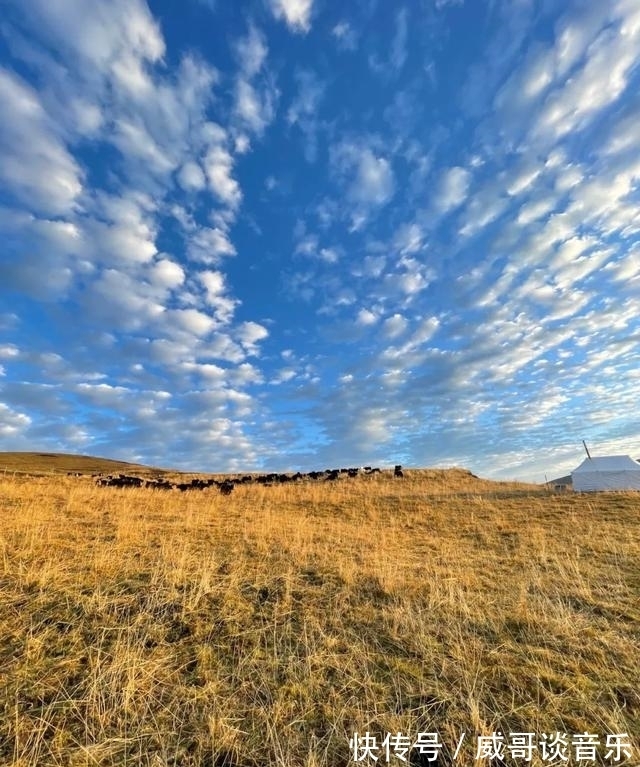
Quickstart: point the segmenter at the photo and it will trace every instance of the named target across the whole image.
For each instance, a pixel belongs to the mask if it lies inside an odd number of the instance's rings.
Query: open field
[[[437,731],[444,745],[439,765],[486,765],[500,762],[474,758],[477,735],[521,732],[556,733],[628,734],[633,750],[630,760],[605,760],[602,746],[595,764],[640,764],[640,494],[551,494],[538,487],[481,481],[462,471],[422,471],[395,480],[387,474],[331,482],[239,487],[227,498],[215,490],[183,493],[96,487],[89,477],[0,475],[0,764],[16,767],[114,765],[234,767],[353,764],[348,743],[354,731],[378,735]],[[531,762],[510,759],[505,764],[556,765],[534,751]],[[462,732],[468,733],[455,763],[452,756]],[[392,754],[390,764],[404,764]]]

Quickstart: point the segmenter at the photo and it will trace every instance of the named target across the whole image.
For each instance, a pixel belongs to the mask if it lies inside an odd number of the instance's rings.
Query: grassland
[[[386,475],[272,487],[240,486],[227,498],[212,490],[184,493],[96,487],[89,477],[0,475],[0,764],[14,767],[119,765],[231,767],[353,765],[348,743],[353,733],[438,732],[445,745],[439,764],[484,765],[500,763],[475,758],[475,736],[501,732],[628,734],[634,750],[628,765],[640,764],[640,498],[638,494],[550,494],[537,487],[490,483],[458,471],[409,471],[402,481]],[[507,764],[553,765],[534,752],[531,762],[506,760]],[[456,762],[451,757],[462,732],[468,733]],[[601,748],[597,764],[611,764]]]

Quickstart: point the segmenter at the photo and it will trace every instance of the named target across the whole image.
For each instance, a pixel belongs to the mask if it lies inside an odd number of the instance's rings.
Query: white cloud
[[[550,264],[552,268],[558,268],[566,266],[576,259],[585,254],[585,252],[593,248],[598,244],[598,240],[590,236],[582,237],[578,236],[574,236],[562,243],[558,248]]]
[[[123,402],[124,397],[132,393],[130,390],[125,387],[112,385],[104,383],[97,384],[79,383],[75,388],[83,397],[100,407],[115,407],[119,410]]]
[[[271,384],[276,385],[290,381],[294,379],[297,375],[296,370],[289,368],[283,368],[282,370],[278,371],[275,377],[271,380]]]
[[[403,334],[408,326],[407,319],[400,314],[397,313],[386,319],[383,324],[383,331],[386,338],[395,338]]]
[[[217,264],[221,256],[232,256],[236,254],[236,250],[230,241],[227,234],[219,228],[201,228],[198,232],[192,235],[189,239],[187,245],[187,251],[190,259],[203,264]]]
[[[153,267],[151,275],[151,281],[165,288],[176,288],[183,284],[185,280],[185,273],[182,267],[174,262],[166,258],[158,261]]]
[[[244,346],[252,348],[256,343],[268,337],[269,333],[265,327],[253,321],[245,322],[240,326],[237,335],[239,340]]]
[[[338,42],[338,47],[346,51],[354,51],[357,47],[357,35],[354,29],[348,22],[343,20],[335,25],[331,31],[332,34]]]
[[[265,90],[261,97],[253,85],[245,80],[238,80],[236,87],[236,113],[242,123],[257,134],[261,134],[274,117],[275,111],[273,94],[269,90]]]
[[[257,344],[269,336],[269,331],[262,325],[256,322],[243,322],[237,329],[235,334],[239,342],[241,343],[247,354],[258,354]]]
[[[232,178],[233,159],[229,152],[223,147],[218,145],[210,148],[204,160],[204,165],[210,188],[222,203],[226,203],[233,211],[237,208],[243,198],[238,182]]]
[[[4,403],[0,402],[0,437],[13,439],[28,428],[32,421],[28,415],[16,411],[12,409]]]
[[[211,358],[236,363],[240,363],[244,361],[246,354],[239,344],[235,343],[228,334],[217,332],[201,349],[201,354],[203,359]]]
[[[441,175],[439,185],[434,202],[436,209],[444,214],[460,206],[466,200],[471,179],[471,175],[469,171],[461,167],[453,167],[444,171]]]
[[[319,249],[319,238],[315,235],[305,235],[297,244],[295,250],[296,253],[308,256],[314,255]]]
[[[553,56],[555,65],[555,69],[559,76],[564,76],[582,59],[601,28],[607,24],[607,17],[611,12],[611,5],[603,4],[590,4],[583,7],[576,13],[561,20],[556,31],[557,44]]]
[[[18,357],[20,354],[18,347],[12,344],[6,344],[0,347],[0,358],[7,359]]]
[[[534,127],[534,136],[549,136],[556,141],[571,131],[580,130],[604,107],[616,101],[627,87],[631,73],[637,62],[638,50],[640,42],[640,30],[631,23],[633,10],[619,3],[616,10],[620,13],[619,29],[605,28],[588,48],[584,66],[556,88],[548,97]]]
[[[386,264],[386,260],[384,256],[366,256],[363,261],[361,266],[357,266],[354,274],[358,275],[361,273],[372,278],[378,278],[383,274]]]
[[[422,228],[416,223],[402,225],[394,236],[393,245],[403,255],[413,254],[419,252],[423,246],[423,240],[424,234]]]
[[[22,11],[37,23],[39,33],[56,46],[90,63],[98,69],[106,72],[117,67],[123,74],[127,66],[135,63],[160,61],[165,52],[165,46],[158,26],[152,17],[146,4],[140,0],[113,0],[108,4],[95,0],[60,0],[53,4],[46,0],[33,0]]]
[[[81,295],[80,300],[83,310],[92,323],[105,324],[114,330],[133,332],[155,324],[165,312],[165,308],[161,302],[164,297],[164,290],[155,289],[147,283],[139,281],[124,271],[113,269],[107,269]]]
[[[183,362],[180,366],[183,370],[197,374],[207,381],[208,386],[214,383],[225,383],[228,372],[226,369],[211,363],[204,363]]]
[[[394,37],[392,43],[390,62],[394,70],[400,71],[406,62],[407,56],[408,20],[408,12],[405,6],[396,14],[396,28]]]
[[[181,168],[178,174],[178,180],[182,188],[186,191],[198,191],[204,189],[206,181],[204,174],[199,164],[192,161],[187,161]]]
[[[422,361],[420,357],[415,355],[435,334],[441,325],[438,317],[431,317],[421,319],[417,327],[408,339],[399,347],[387,347],[380,355],[381,359],[385,364],[389,362],[400,363],[403,367],[411,368],[413,364]],[[399,328],[402,323],[396,320],[396,327],[393,329],[399,331],[387,337],[394,337],[400,334]],[[421,354],[424,355],[424,349]]]
[[[118,86],[134,98],[141,100],[148,98],[153,90],[153,82],[146,69],[145,63],[134,54],[125,51],[112,65],[112,74]]]
[[[215,325],[214,321],[211,317],[204,313],[195,309],[178,309],[167,312],[170,326],[176,325],[180,328],[196,336],[205,336],[213,329]]]
[[[334,248],[321,248],[318,254],[319,258],[326,263],[333,264],[338,262],[339,258],[338,251]]]
[[[208,296],[213,299],[216,298],[224,293],[226,289],[225,284],[225,278],[223,273],[218,271],[208,271],[199,273],[198,277],[206,289]]]
[[[270,0],[271,8],[274,14],[278,19],[282,18],[293,32],[300,33],[305,33],[309,31],[311,24],[311,19],[313,0]]]
[[[37,300],[44,301],[54,300],[65,295],[73,282],[75,259],[82,251],[84,244],[76,227],[66,222],[35,218],[25,212],[0,208],[0,225],[4,238],[4,247],[1,255],[3,263],[2,267],[5,283]]]
[[[563,193],[568,191],[578,185],[583,180],[584,176],[582,170],[578,167],[568,164],[558,170],[555,182],[555,187],[556,191]]]
[[[124,193],[121,197],[110,195],[100,195],[97,199],[97,215],[107,220],[89,219],[84,223],[85,234],[90,243],[90,247],[105,262],[109,264],[121,262],[144,263],[151,261],[158,251],[155,243],[156,233],[155,222],[153,218],[153,202],[145,196],[132,192],[128,194]]]
[[[473,195],[465,207],[462,215],[463,223],[460,229],[460,234],[465,237],[473,236],[493,222],[501,215],[507,206],[507,200],[501,196],[501,185],[491,181]]]
[[[425,289],[429,283],[428,279],[421,269],[407,271],[403,273],[391,277],[390,280],[396,283],[402,292],[408,295],[413,295]]]
[[[522,226],[526,226],[531,223],[545,216],[555,208],[556,200],[552,198],[545,198],[547,199],[533,200],[521,207],[517,219],[517,223]]]
[[[349,142],[344,142],[333,149],[332,153],[333,163],[340,174],[351,178],[347,193],[351,201],[361,206],[381,206],[387,203],[393,196],[395,189],[394,175],[389,160],[379,155],[368,146]]]
[[[302,70],[296,76],[298,87],[298,93],[287,112],[287,120],[290,125],[297,125],[303,133],[305,140],[304,150],[306,159],[311,162],[315,161],[317,154],[317,150],[319,123],[317,116],[318,107],[325,89],[324,84],[320,83],[316,76],[310,71]]]
[[[51,122],[34,90],[14,74],[0,68],[0,101],[4,106],[4,115],[0,123],[0,176],[6,191],[13,194],[30,208],[48,215],[63,215],[72,212],[82,191],[82,171],[57,133],[55,125]]]
[[[74,98],[70,106],[73,117],[74,128],[82,135],[93,138],[97,136],[104,125],[104,116],[102,108],[98,105],[84,100],[81,98]]]
[[[246,78],[252,78],[260,72],[268,55],[268,48],[263,34],[255,27],[251,24],[247,37],[239,40],[236,44],[236,52],[239,59],[241,68]]]
[[[510,196],[516,196],[529,189],[540,175],[541,171],[539,167],[525,167],[511,180],[507,188],[507,191]]]
[[[636,282],[640,280],[640,250],[636,249],[613,264],[610,265],[612,270],[612,279],[617,282],[628,283],[634,281]]]
[[[364,327],[373,325],[377,323],[378,319],[377,315],[373,312],[367,309],[362,308],[358,313],[356,320],[357,324]]]
[[[176,164],[176,160],[168,156],[166,148],[160,148],[153,139],[142,124],[122,119],[116,121],[112,141],[121,152],[130,159],[134,158],[144,163],[147,169],[152,169],[157,172],[163,174],[171,172]]]
[[[229,323],[233,316],[235,309],[239,302],[225,295],[226,291],[225,278],[224,273],[217,271],[207,271],[198,273],[198,278],[204,287],[206,292],[206,301],[208,306],[212,307],[218,320],[225,324]]]
[[[252,25],[247,36],[236,44],[237,53],[240,60],[240,74],[236,80],[235,91],[235,116],[237,121],[242,128],[251,132],[261,135],[274,116],[277,93],[270,79],[261,77],[261,92],[257,80],[263,68],[268,52],[263,35]]]
[[[251,143],[250,138],[245,134],[241,133],[234,136],[234,150],[236,154],[240,155],[245,154],[249,152],[251,148]]]
[[[555,268],[554,275],[555,282],[560,288],[569,289],[590,275],[597,271],[611,258],[613,252],[610,248],[593,251],[586,256],[578,258],[574,258],[564,263],[554,263],[553,268]]]

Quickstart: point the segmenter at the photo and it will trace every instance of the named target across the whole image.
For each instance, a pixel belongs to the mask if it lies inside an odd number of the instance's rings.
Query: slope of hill
[[[80,473],[84,474],[103,473],[119,473],[134,472],[144,474],[152,474],[163,473],[163,470],[157,469],[139,464],[92,456],[58,453],[32,452],[0,452],[0,471],[11,472],[23,472],[31,474],[68,473]]]

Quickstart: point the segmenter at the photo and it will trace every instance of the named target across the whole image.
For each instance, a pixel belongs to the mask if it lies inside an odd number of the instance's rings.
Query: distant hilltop
[[[135,471],[153,475],[164,474],[165,470],[145,466],[141,464],[99,457],[64,453],[30,452],[0,452],[0,471],[23,472],[32,474],[73,473],[91,474]]]
[[[0,452],[0,472],[12,472],[36,475],[66,474],[73,475],[101,476],[135,475],[145,480],[164,480],[171,476],[176,477],[228,476],[255,475],[246,479],[260,480],[262,472],[241,472],[189,471],[147,466],[142,464],[86,455],[48,452],[14,452]],[[357,468],[329,469],[313,472],[308,472],[304,475],[316,479],[322,476],[337,479],[338,475],[376,474],[382,470],[376,467],[366,466]],[[480,479],[468,469],[456,467],[446,469],[436,469],[426,468],[406,469],[413,477],[423,473],[427,477],[459,475],[468,479]],[[385,473],[391,472],[395,477],[402,477],[402,467],[398,465],[385,468]],[[274,482],[285,475],[280,473],[272,473],[264,476]]]

